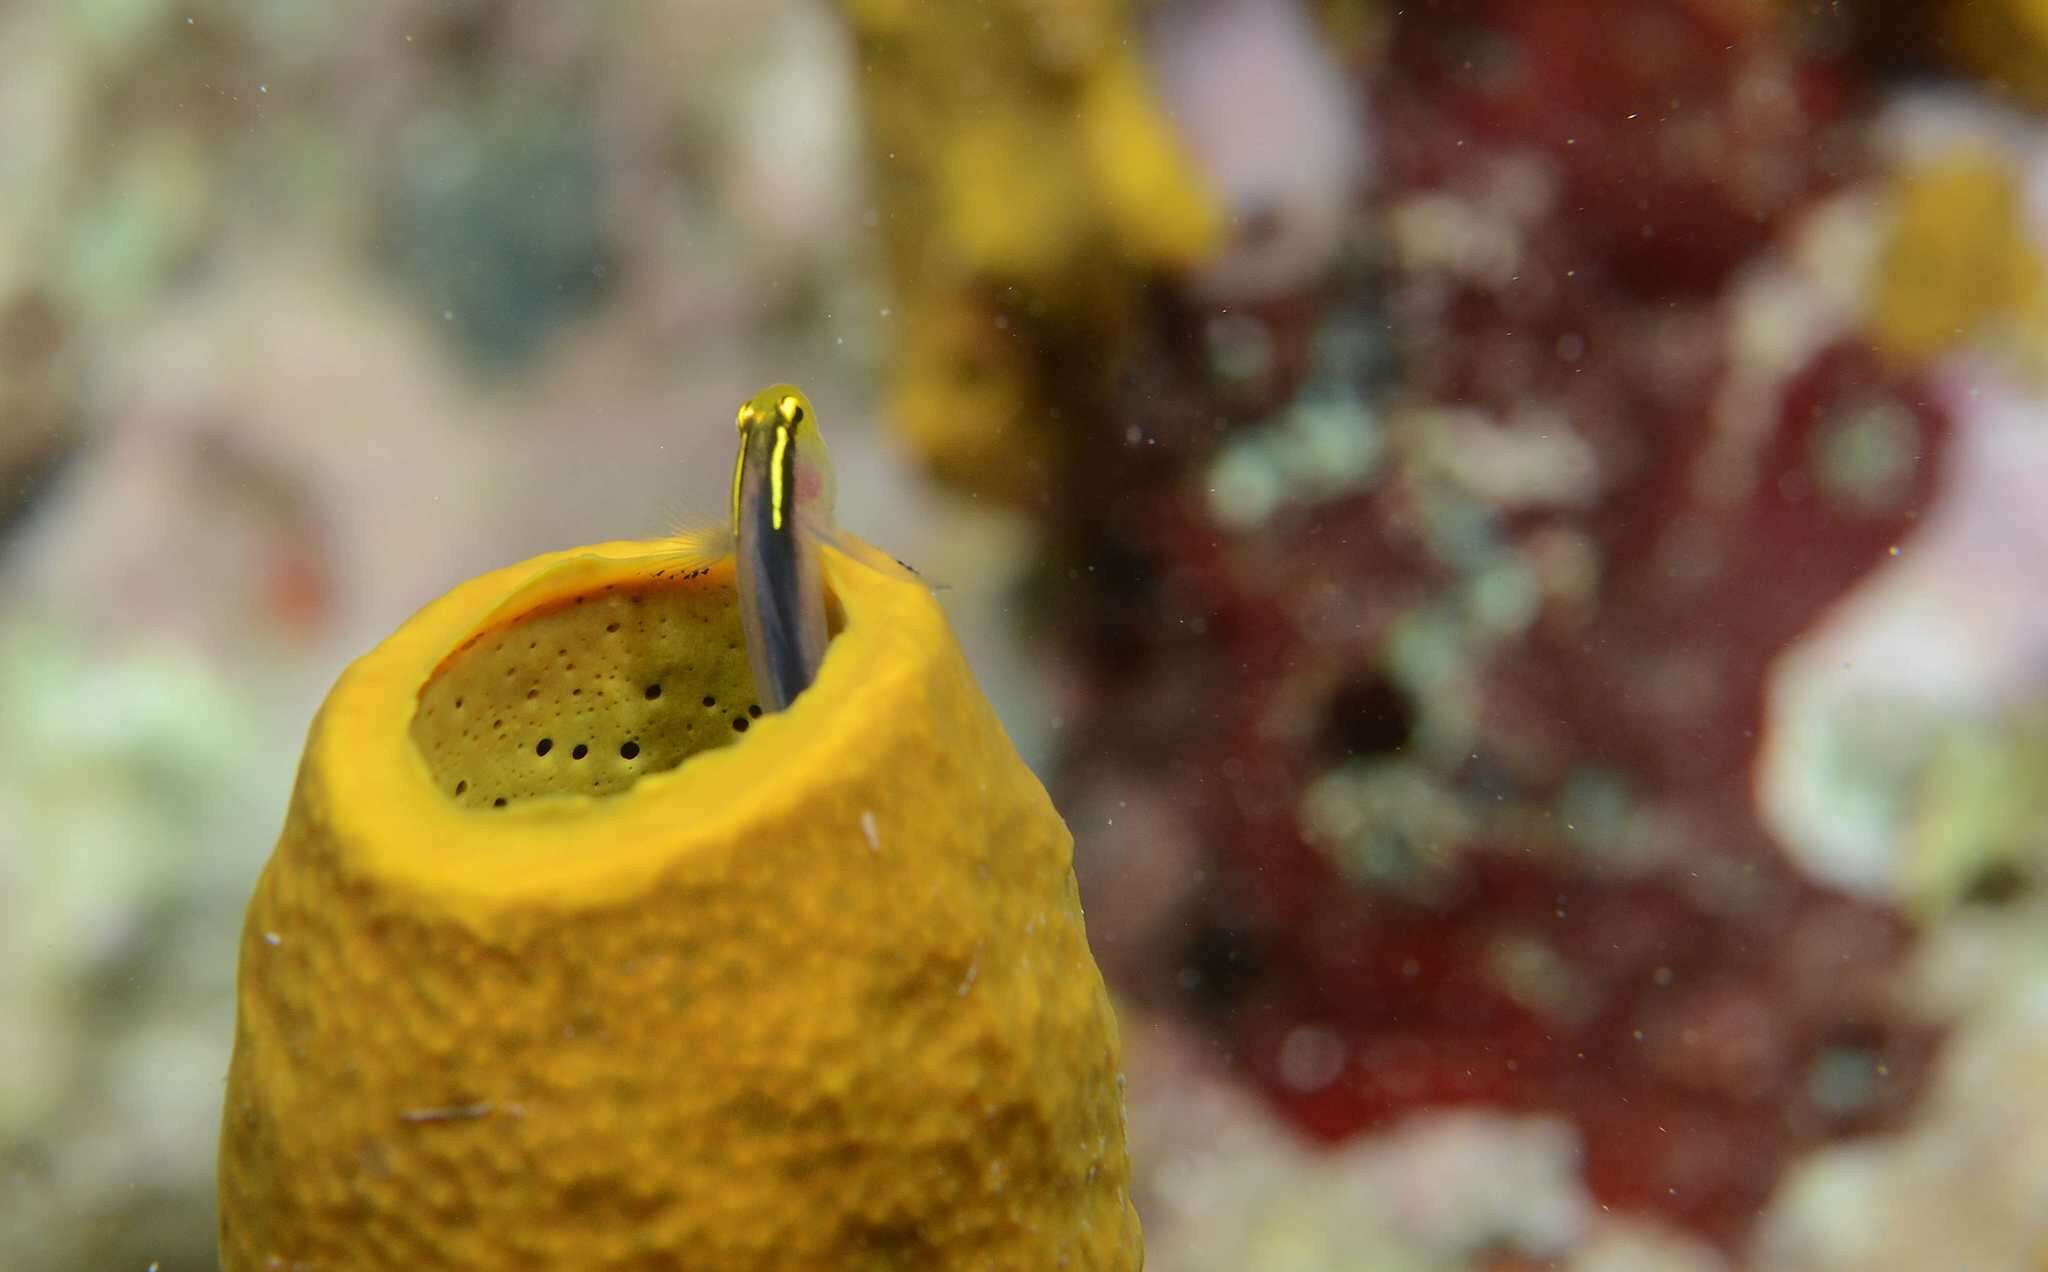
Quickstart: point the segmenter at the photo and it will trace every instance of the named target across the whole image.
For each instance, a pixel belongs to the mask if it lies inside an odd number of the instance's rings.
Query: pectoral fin
[[[663,563],[663,572],[672,576],[701,570],[732,556],[735,550],[735,541],[731,528],[723,522],[679,522],[673,526],[669,537],[661,542],[660,551],[655,554]]]
[[[819,526],[807,521],[805,529],[819,541],[868,568],[899,581],[912,583],[935,592],[947,590],[946,585],[936,584],[908,564],[860,538],[835,526]]]

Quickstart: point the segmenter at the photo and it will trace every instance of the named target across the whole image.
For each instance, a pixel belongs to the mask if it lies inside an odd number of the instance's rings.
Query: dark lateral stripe
[[[763,489],[749,512],[749,523],[742,527],[757,568],[755,601],[759,609],[762,649],[748,652],[786,705],[811,683],[801,647],[802,581],[795,517],[785,516],[777,528],[769,462],[762,463]],[[761,429],[756,444],[764,450],[763,460],[773,462],[775,429]],[[790,466],[793,447],[784,446],[784,466]],[[793,493],[793,483],[785,480],[783,487],[786,496]]]

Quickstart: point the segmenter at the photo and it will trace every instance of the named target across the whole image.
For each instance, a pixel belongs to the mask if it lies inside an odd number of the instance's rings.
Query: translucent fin
[[[947,585],[934,583],[908,564],[854,535],[835,526],[815,524],[807,521],[806,528],[816,539],[863,565],[897,581],[912,583],[935,592],[948,590]]]
[[[735,549],[734,537],[729,526],[719,522],[679,522],[672,526],[669,537],[661,542],[660,550],[650,556],[663,562],[663,572],[670,575],[685,575],[708,567],[732,555]]]

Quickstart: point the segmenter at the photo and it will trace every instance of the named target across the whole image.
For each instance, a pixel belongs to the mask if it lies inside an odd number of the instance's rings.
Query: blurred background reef
[[[2038,0],[1823,4],[1772,0],[1284,0],[551,4],[392,0],[340,8],[98,0],[0,10],[0,893],[0,1246],[23,1272],[211,1266],[213,1158],[241,909],[279,826],[308,719],[342,666],[455,581],[561,545],[643,535],[718,506],[735,403],[762,382],[800,381],[829,418],[848,525],[936,577],[982,683],[1074,830],[1090,935],[1124,1016],[1138,1199],[1153,1269],[1835,1269],[2048,1266],[2037,1166],[2048,1152],[2048,691],[2048,8]]]

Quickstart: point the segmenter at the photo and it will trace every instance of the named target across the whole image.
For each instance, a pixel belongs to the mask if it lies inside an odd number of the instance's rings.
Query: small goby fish
[[[829,545],[865,565],[902,578],[917,579],[915,572],[877,549],[838,529],[834,520],[835,485],[829,456],[809,400],[795,386],[780,383],[756,394],[741,405],[735,418],[740,441],[732,479],[728,525],[676,531],[676,556],[692,567],[734,556],[742,624],[760,705],[767,711],[784,710],[815,679],[829,642],[821,545]]]

